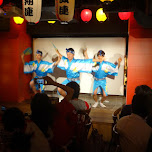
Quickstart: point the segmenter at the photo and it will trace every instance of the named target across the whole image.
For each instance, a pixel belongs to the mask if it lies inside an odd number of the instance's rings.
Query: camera
[[[6,109],[6,107],[2,106],[1,106],[1,111],[5,111]]]
[[[47,84],[47,81],[42,78],[34,78],[34,82],[37,84]]]

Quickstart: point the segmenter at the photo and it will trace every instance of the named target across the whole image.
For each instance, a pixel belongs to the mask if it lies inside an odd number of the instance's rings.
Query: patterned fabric
[[[36,61],[30,61],[28,64],[27,61],[24,65],[24,73],[26,74],[35,72],[36,73],[36,77],[34,78],[38,78],[47,76],[47,73],[53,73],[54,68],[54,66],[55,68],[54,63],[52,63],[45,61],[42,60],[38,63],[37,59]],[[41,91],[44,92],[44,85],[42,84],[38,85],[37,83],[36,88],[38,91],[40,87],[41,89]],[[33,80],[34,79],[30,80],[33,81]]]
[[[91,60],[93,59],[73,59],[71,62],[68,60],[69,59],[63,56],[57,67],[61,69],[66,71],[67,78],[78,78],[80,76],[80,72],[82,72],[91,73],[92,71],[92,66],[96,65],[94,64],[96,63]]]
[[[96,63],[99,65],[95,67],[94,66],[92,71],[95,72],[93,90],[93,94],[96,88],[98,88],[98,92],[96,93],[100,93],[100,91],[102,95],[103,94],[102,89],[103,89],[107,97],[108,93],[107,92],[106,80],[105,77],[106,79],[107,75],[111,75],[116,76],[118,75],[118,66],[112,63],[105,61],[101,62],[100,64],[100,62]]]

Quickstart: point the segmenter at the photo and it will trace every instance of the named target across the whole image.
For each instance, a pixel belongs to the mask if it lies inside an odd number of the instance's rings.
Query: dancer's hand
[[[87,48],[86,47],[83,51],[83,56],[84,54],[85,59],[89,59],[87,52]]]
[[[23,65],[25,63],[24,58],[25,54],[23,53],[21,53],[21,58]]]
[[[58,49],[55,49],[57,54],[61,57],[59,58],[62,58],[62,56],[59,51]]]
[[[120,62],[121,64],[122,59],[120,56],[118,59],[118,69],[120,66]]]
[[[118,59],[118,63],[121,63],[122,59],[120,56]]]
[[[62,57],[58,56],[58,60],[53,64],[56,65],[60,62],[61,58]]]
[[[23,53],[21,53],[21,58],[24,58],[25,54]]]

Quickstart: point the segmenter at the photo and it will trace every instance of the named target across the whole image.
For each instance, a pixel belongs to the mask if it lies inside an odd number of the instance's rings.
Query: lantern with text
[[[72,20],[74,15],[75,1],[76,0],[55,0],[55,3],[56,15],[58,19],[59,20],[63,22],[68,22]]]
[[[128,20],[130,18],[131,12],[119,12],[118,15],[121,20]]]
[[[24,0],[22,1],[23,3],[23,14],[25,18],[28,22],[36,23],[40,20],[41,14],[42,0]]]
[[[96,13],[96,17],[99,22],[104,22],[107,18],[106,14],[103,12],[103,8],[101,8],[97,10]]]
[[[109,4],[110,3],[114,1],[115,0],[100,0],[101,2]]]
[[[24,19],[20,17],[13,17],[14,22],[17,24],[22,24],[24,21]]]
[[[89,22],[92,18],[92,11],[88,9],[85,9],[81,11],[81,17],[82,21],[87,22]]]
[[[0,5],[4,4],[3,3],[3,0],[0,0]]]

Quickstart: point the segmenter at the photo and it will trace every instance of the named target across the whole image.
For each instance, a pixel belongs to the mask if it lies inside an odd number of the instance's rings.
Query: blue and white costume
[[[107,97],[107,92],[106,79],[107,75],[117,76],[118,74],[118,66],[112,63],[105,61],[100,62],[102,63],[98,62],[99,66],[94,67],[92,71],[95,72],[94,81],[93,90],[93,94],[96,88],[98,88],[98,92],[96,93],[100,93],[101,92],[102,94],[102,89],[103,89]]]
[[[72,81],[74,81],[78,83],[79,85],[80,81],[80,72],[82,72],[91,73],[92,71],[92,66],[96,65],[94,64],[96,63],[91,60],[93,59],[76,59],[72,58],[74,59],[70,62],[67,57],[62,56],[62,57],[58,65],[56,66],[59,68],[66,71],[67,79],[65,81],[64,80],[62,84],[66,85],[68,83]]]
[[[53,73],[54,68],[54,66],[55,68],[54,63],[52,63],[45,61],[42,60],[38,63],[37,59],[36,61],[30,61],[29,63],[25,62],[24,67],[24,73],[26,74],[35,72],[36,73],[36,77],[34,78],[39,78],[47,76],[47,73]],[[44,92],[44,86],[43,84],[39,84],[41,85],[36,84],[36,89],[39,90],[37,89],[41,88],[41,91]],[[31,82],[33,80],[32,78]]]

